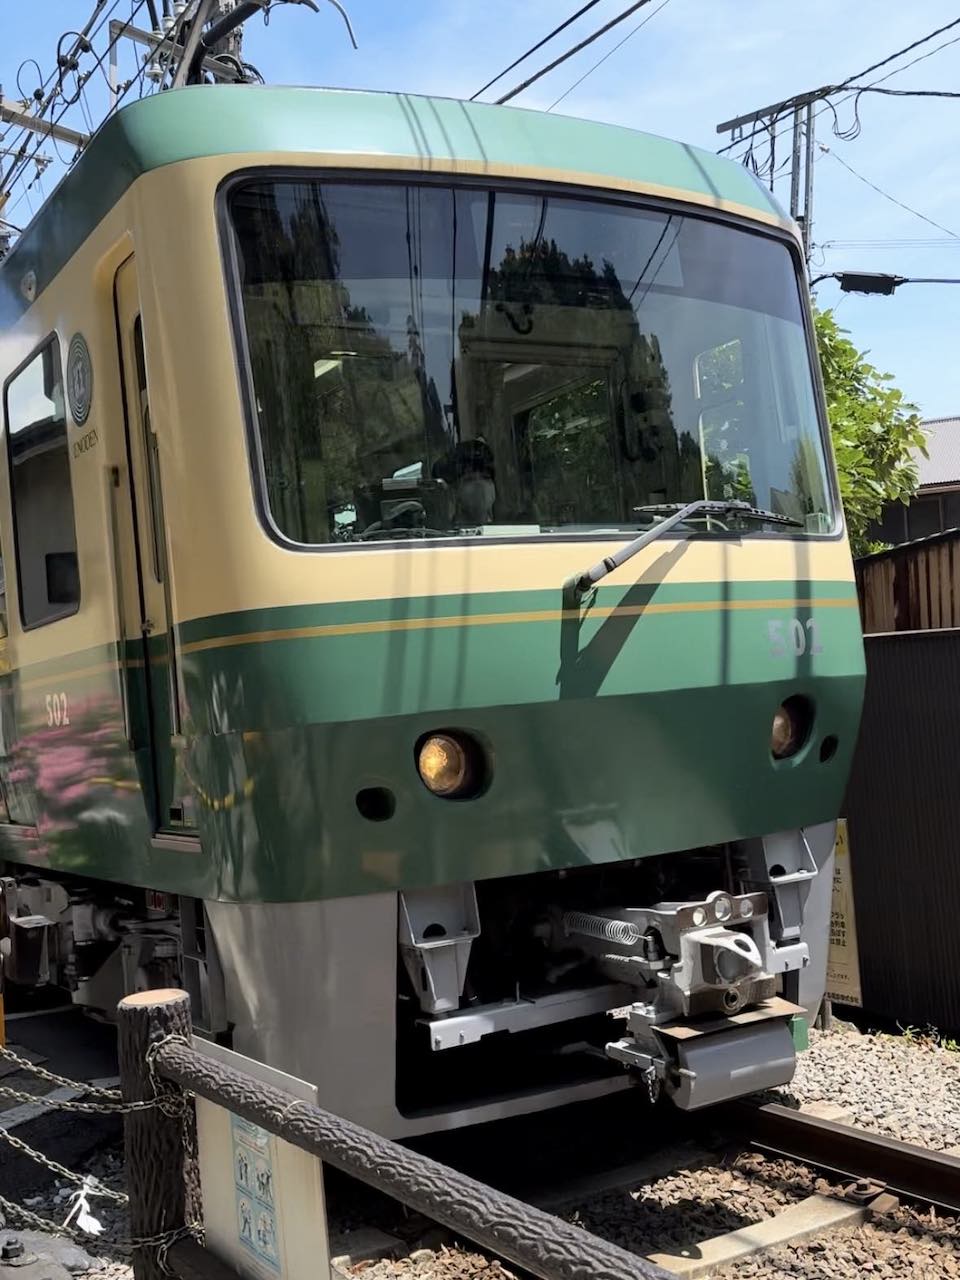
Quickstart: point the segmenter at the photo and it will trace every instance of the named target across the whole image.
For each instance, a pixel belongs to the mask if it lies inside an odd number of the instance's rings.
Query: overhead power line
[[[469,101],[474,101],[490,87],[538,50],[591,9],[595,7],[599,0],[590,0],[563,22],[506,67],[472,95]]]
[[[852,140],[859,135],[861,128],[858,110],[860,97],[864,88],[877,86],[935,55],[944,49],[960,41],[960,36],[955,36],[883,75],[866,86],[847,93],[834,104],[828,98],[814,114],[815,119],[829,110],[834,117],[833,133],[842,140]],[[854,101],[854,123],[844,131],[839,128],[837,112],[838,107],[852,100]],[[776,132],[770,137],[772,142],[790,127],[786,124],[783,129]]]
[[[788,98],[754,112],[723,122],[717,126],[717,133],[726,133],[744,125],[753,123],[755,127],[747,137],[738,137],[720,149],[720,155],[762,133],[767,127],[765,121],[775,122],[778,118],[795,109],[826,98],[851,87],[857,81],[877,70],[882,68],[947,31],[960,25],[960,16],[838,83],[825,85],[811,91]]]
[[[67,65],[81,53],[85,44],[96,35],[95,25],[107,3],[107,0],[95,0],[94,6],[89,18],[78,33],[63,63],[59,59],[55,69],[43,82],[40,88],[41,97],[34,114],[36,118],[43,119],[51,108],[62,87],[67,71]],[[0,180],[0,198],[11,188],[18,161],[14,161]],[[29,133],[25,131],[22,135],[22,149],[26,149]],[[119,0],[114,0],[110,13],[115,9]],[[52,89],[47,90],[55,78],[57,82]]]
[[[835,136],[846,141],[858,137],[861,129],[858,111],[859,98],[865,88],[879,85],[938,53],[944,49],[960,41],[960,36],[955,36],[883,75],[866,86],[846,93],[834,103],[827,99],[813,114],[813,121],[829,111],[834,118],[833,131]],[[761,172],[755,164],[750,165],[759,177],[768,177],[772,189],[774,181],[790,163],[790,156],[777,167],[773,159],[777,141],[792,129],[792,122],[788,121],[780,128],[776,128],[776,122],[766,121],[756,130],[721,149],[719,155],[742,142],[747,144],[746,150],[734,158],[745,164],[751,164],[754,149],[752,139],[764,130],[767,135],[762,141],[769,143],[771,159],[763,169],[769,169],[768,173]],[[837,108],[854,99],[854,124],[845,130],[839,128]]]
[[[73,99],[65,99],[59,113],[46,122],[36,145],[31,153],[14,162],[0,187],[0,195],[10,190],[38,155],[45,141],[52,136],[65,115],[73,105]],[[104,52],[96,59],[93,67],[78,78],[78,96],[87,80],[100,69],[120,34],[112,36]],[[130,16],[123,25],[124,28],[132,23],[145,4],[147,0],[135,0]],[[21,195],[10,208],[11,213],[25,196],[29,202],[28,192],[38,179],[39,174],[25,186]],[[104,3],[98,3],[87,25],[88,30],[102,10]],[[52,102],[57,94],[54,90],[48,97],[47,101]],[[128,83],[127,90],[135,81],[136,77]],[[143,67],[139,75],[146,73]]]
[[[856,250],[871,251],[881,249],[886,250],[893,248],[910,251],[932,249],[940,250],[960,248],[960,239],[953,237],[926,238],[894,237],[886,238],[879,237],[871,239],[837,239],[818,242],[820,251],[845,251]]]
[[[857,95],[868,93],[884,95],[910,97],[951,98],[960,98],[960,91],[916,89],[898,89],[882,88],[871,85],[864,86],[852,85],[851,89],[855,91]]]
[[[960,26],[959,16],[837,83],[825,85],[726,121],[717,126],[717,133],[730,133],[732,140],[721,149],[721,154],[746,143],[746,149],[738,158],[758,176],[768,179],[772,191],[780,171],[790,166],[790,213],[802,226],[805,255],[809,261],[812,245],[812,206],[816,119],[824,110],[832,111],[834,135],[846,139],[856,136],[860,129],[858,106],[860,96],[880,82],[901,73],[906,67],[895,67],[869,85],[859,83],[867,76],[898,61],[921,46]],[[841,130],[832,98],[844,91],[854,99],[854,125],[845,131]],[[776,143],[782,131],[778,127],[785,116],[789,118],[785,128],[793,134],[787,159],[777,166]],[[763,137],[767,147],[767,158],[760,168],[754,157],[754,138]],[[817,111],[813,105],[819,102],[824,103]],[[920,57],[930,56],[935,50],[930,50]],[[750,132],[744,136],[744,129],[751,127]]]
[[[944,232],[953,239],[960,240],[960,235],[895,197],[852,167],[849,163],[825,145],[819,144],[821,152],[830,156],[855,177],[890,202],[926,223]]]
[[[651,0],[638,0],[632,5],[557,58],[504,95],[496,100],[497,104],[501,105],[509,101],[544,76],[588,46],[643,7],[651,2]]]
[[[577,88],[605,62],[631,39],[635,34],[658,14],[671,0],[662,0],[657,8],[639,22],[616,44],[609,50],[552,103],[547,109],[548,112],[552,110],[571,93]]]

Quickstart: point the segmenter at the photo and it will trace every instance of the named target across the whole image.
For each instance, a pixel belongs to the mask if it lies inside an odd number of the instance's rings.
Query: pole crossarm
[[[716,134],[723,134],[748,125],[776,118],[796,108],[808,106],[828,95],[838,87],[827,85],[815,90],[789,98],[721,123],[716,126]]]
[[[91,135],[45,119],[36,115],[22,102],[11,99],[0,94],[0,123],[13,125],[77,147],[83,147],[89,140]]]
[[[110,35],[112,43],[121,37],[149,49],[154,57],[162,55],[174,55],[179,58],[183,52],[183,46],[178,40],[167,34],[158,35],[115,19],[110,22]],[[203,63],[203,69],[213,75],[215,79],[226,82],[234,82],[240,78],[240,74],[235,66],[214,57],[206,57]]]

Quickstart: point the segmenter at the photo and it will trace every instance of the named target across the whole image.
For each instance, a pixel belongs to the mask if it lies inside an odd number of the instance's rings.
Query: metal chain
[[[186,1096],[180,1091],[171,1089],[160,1079],[156,1061],[159,1051],[169,1043],[178,1042],[189,1047],[190,1041],[180,1033],[170,1033],[148,1047],[145,1057],[149,1080],[155,1096],[148,1105],[154,1105],[170,1117],[182,1117],[185,1125],[189,1113]]]
[[[146,1056],[149,1079],[154,1092],[153,1099],[125,1102],[119,1090],[106,1089],[74,1081],[43,1069],[5,1048],[0,1049],[0,1055],[50,1083],[104,1099],[100,1102],[63,1101],[0,1085],[0,1094],[33,1105],[90,1113],[124,1113],[157,1107],[169,1116],[181,1118],[186,1139],[189,1111],[185,1095],[166,1086],[159,1076],[156,1064],[157,1054],[164,1045],[173,1041],[188,1043],[183,1035],[171,1034],[150,1046]],[[85,1187],[92,1195],[108,1199],[122,1205],[129,1204],[129,1195],[109,1189],[98,1179],[78,1174],[34,1149],[8,1131],[0,1128],[0,1139],[69,1182]],[[164,1274],[175,1275],[166,1258],[170,1247],[180,1239],[191,1237],[202,1240],[203,1234],[202,1223],[193,1223],[151,1236],[109,1242],[110,1248],[125,1252],[140,1248],[157,1250],[157,1262]],[[91,1243],[90,1236],[82,1230],[44,1218],[0,1195],[0,1210],[25,1225],[87,1245]]]
[[[195,1222],[151,1237],[142,1237],[129,1242],[123,1242],[122,1248],[157,1248],[157,1264],[166,1275],[179,1275],[168,1263],[167,1256],[170,1247],[180,1239],[191,1238],[203,1243],[203,1229],[201,1223]]]
[[[166,1271],[171,1272],[166,1263],[166,1254],[170,1247],[179,1240],[189,1236],[202,1241],[203,1235],[202,1223],[195,1222],[153,1236],[102,1242],[111,1249],[123,1252],[131,1252],[136,1248],[156,1248],[160,1256],[160,1265]],[[89,1246],[94,1242],[89,1234],[79,1229],[64,1225],[43,1217],[0,1195],[0,1210],[26,1225],[49,1234],[68,1238],[78,1243]]]
[[[34,1094],[4,1085],[0,1085],[0,1094],[20,1102],[62,1110],[101,1114],[122,1114],[134,1111],[149,1109],[155,1106],[165,1109],[163,1101],[159,1098],[142,1101],[125,1102],[121,1100],[100,1103],[55,1099],[48,1095]]]
[[[0,1138],[11,1146],[27,1155],[37,1163],[46,1167],[65,1179],[82,1186],[86,1183],[93,1194],[113,1200],[119,1203],[128,1203],[128,1197],[125,1193],[113,1191],[95,1178],[90,1183],[87,1177],[76,1173],[31,1147],[21,1139],[4,1129],[0,1129]]]
[[[119,1089],[104,1088],[83,1082],[78,1082],[52,1072],[31,1062],[27,1059],[17,1054],[7,1047],[2,1047],[0,1051],[0,1058],[13,1062],[29,1073],[54,1084],[75,1089],[84,1094],[112,1101],[121,1101],[121,1094]]]

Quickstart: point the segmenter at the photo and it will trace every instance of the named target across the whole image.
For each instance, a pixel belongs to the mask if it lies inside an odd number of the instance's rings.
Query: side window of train
[[[77,612],[80,593],[75,523],[60,346],[56,335],[52,335],[4,386],[4,403],[20,612],[24,628],[37,627]]]
[[[164,552],[163,521],[160,497],[159,474],[159,462],[156,443],[156,437],[152,431],[146,375],[142,320],[138,314],[133,328],[134,350],[137,373],[138,397],[144,456],[147,468],[152,538],[152,559],[154,576],[157,582],[163,582]]]

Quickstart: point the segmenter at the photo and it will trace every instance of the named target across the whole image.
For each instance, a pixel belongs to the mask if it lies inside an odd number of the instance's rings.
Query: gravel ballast
[[[716,1152],[698,1165],[632,1186],[589,1196],[561,1211],[561,1216],[638,1254],[659,1253],[681,1255],[707,1239],[771,1217],[812,1194],[837,1194],[838,1188],[802,1165],[749,1152]],[[829,1033],[812,1033],[810,1050],[800,1056],[794,1082],[770,1096],[797,1107],[824,1101],[842,1106],[853,1124],[941,1151],[960,1145],[960,1055],[929,1040],[862,1033],[838,1021]],[[717,1280],[798,1280],[808,1277],[848,1280],[865,1275],[880,1280],[960,1278],[960,1226],[957,1219],[936,1211],[903,1206],[854,1228],[843,1228],[796,1244],[778,1247],[713,1272]],[[353,1183],[331,1176],[327,1190],[331,1234],[349,1234],[369,1223],[398,1236],[396,1256],[372,1260],[355,1259],[345,1270],[358,1280],[509,1280],[515,1274],[504,1265]],[[129,1234],[124,1208],[100,1199],[93,1206],[107,1231],[86,1245],[102,1280],[133,1280],[126,1253],[116,1246]],[[27,1206],[35,1213],[60,1223],[66,1215],[72,1186],[55,1186]],[[111,1147],[94,1158],[86,1169],[115,1189],[123,1185],[120,1150]]]
[[[911,1038],[881,1034],[861,1034],[855,1027],[836,1021],[830,1033],[811,1031],[811,1047],[798,1056],[797,1069],[791,1084],[773,1094],[781,1101],[801,1106],[815,1102],[832,1102],[844,1107],[852,1123],[874,1132],[941,1151],[960,1145],[960,1053]]]

